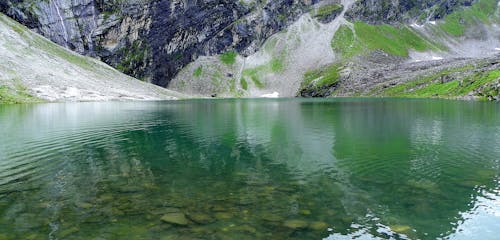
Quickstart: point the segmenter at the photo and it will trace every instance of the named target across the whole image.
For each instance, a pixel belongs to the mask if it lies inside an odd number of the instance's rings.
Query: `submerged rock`
[[[85,209],[89,209],[93,207],[94,205],[90,203],[82,202],[83,203],[78,203],[75,205],[79,208]]]
[[[284,220],[285,219],[281,216],[276,214],[270,213],[264,213],[260,215],[261,219],[266,220],[264,221],[275,222],[280,222]]]
[[[213,222],[214,220],[210,215],[202,213],[190,213],[189,215],[188,213],[188,218],[195,222],[195,223],[202,224],[207,224]]]
[[[327,230],[328,226],[328,224],[324,222],[318,221],[314,222],[313,222],[309,225],[309,229],[310,228],[314,230]]]
[[[189,221],[183,213],[166,213],[161,219],[161,221],[168,223],[179,225],[188,225]]]
[[[390,229],[395,232],[398,233],[405,233],[409,232],[412,228],[410,226],[406,225],[392,225],[394,226],[390,226]]]
[[[221,220],[225,220],[230,219],[234,216],[230,213],[226,212],[219,212],[215,213],[215,215],[216,219]]]
[[[308,227],[308,223],[306,221],[302,220],[295,219],[293,220],[288,220],[283,223],[284,226],[288,228],[295,229],[300,229]]]

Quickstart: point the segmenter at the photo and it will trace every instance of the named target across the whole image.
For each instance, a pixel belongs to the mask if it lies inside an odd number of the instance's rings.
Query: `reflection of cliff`
[[[333,130],[334,124],[332,120],[333,114],[324,114],[324,108],[312,106],[304,107],[302,101],[263,101],[241,100],[236,102],[223,100],[215,102],[201,102],[197,104],[181,103],[165,106],[175,116],[178,124],[189,126],[189,133],[192,134],[193,139],[201,144],[206,144],[206,142],[230,140],[233,136],[237,142],[248,144],[251,150],[257,152],[259,148],[276,163],[286,164],[294,173],[306,176],[324,168],[331,168],[335,166],[335,160],[330,150],[335,143],[335,134]]]

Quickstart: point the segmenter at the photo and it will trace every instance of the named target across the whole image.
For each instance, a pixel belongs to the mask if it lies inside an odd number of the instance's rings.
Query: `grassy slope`
[[[381,50],[389,54],[397,56],[407,57],[410,49],[418,51],[423,51],[431,49],[434,50],[438,49],[436,46],[432,45],[423,37],[406,26],[376,25],[372,25],[361,22],[356,22],[354,25],[354,31],[346,25],[340,27],[339,32],[337,32],[332,40],[332,48],[341,55],[345,59],[368,52],[376,50]]]
[[[446,70],[436,74],[418,79],[386,89],[376,95],[382,96],[399,97],[424,98],[431,98],[435,97],[444,98],[451,98],[462,97],[472,93],[482,98],[486,98],[498,96],[498,89],[493,87],[497,84],[500,84],[500,70],[490,70],[482,72],[470,74],[461,79],[451,78],[450,80],[446,80],[448,75],[455,74],[466,74],[467,71],[474,69],[471,65],[466,67]]]

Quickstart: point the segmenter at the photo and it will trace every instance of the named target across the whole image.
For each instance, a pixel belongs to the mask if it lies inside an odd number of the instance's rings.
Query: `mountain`
[[[185,95],[134,79],[93,58],[85,57],[64,48],[31,31],[8,17],[0,13],[0,103],[34,102],[45,101],[85,101],[108,100],[163,100],[181,98]]]
[[[241,1],[219,0],[190,1],[152,0],[5,0],[0,5],[0,10],[25,25],[55,42],[82,54],[97,58],[131,76],[174,90],[194,95],[231,97],[288,96],[320,97],[337,96],[389,96],[471,98],[498,99],[499,89],[500,13],[498,0],[341,0],[311,0]]]

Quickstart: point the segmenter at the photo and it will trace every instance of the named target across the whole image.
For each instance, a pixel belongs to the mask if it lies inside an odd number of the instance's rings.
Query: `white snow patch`
[[[274,92],[270,94],[265,94],[260,96],[260,97],[265,98],[277,98],[279,97],[279,93],[278,92]]]
[[[496,51],[500,51],[500,48],[495,48]]]
[[[414,28],[422,28],[425,26],[421,25],[420,25],[416,23],[412,23],[410,26]]]
[[[431,61],[443,60],[446,55],[444,55],[434,52],[430,51],[426,52],[410,51],[410,62],[414,62]]]
[[[436,21],[429,21],[430,24],[435,25],[436,25]]]

